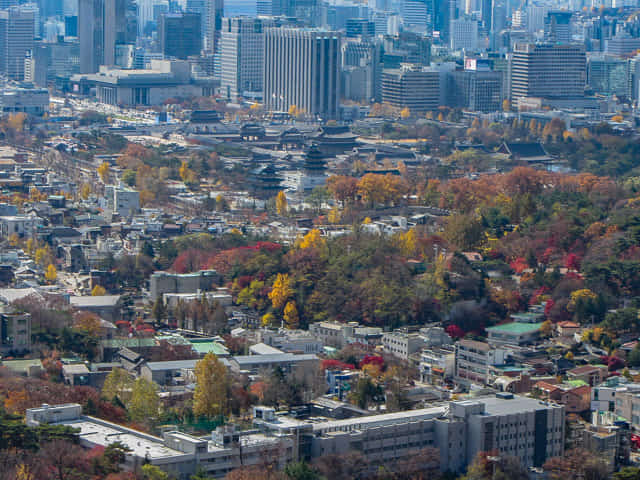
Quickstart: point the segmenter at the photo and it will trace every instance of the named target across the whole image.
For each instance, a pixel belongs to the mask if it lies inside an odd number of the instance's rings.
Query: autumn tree
[[[326,240],[321,236],[321,232],[317,229],[312,229],[305,235],[299,243],[299,249],[317,249],[322,248],[326,246]]]
[[[128,372],[121,368],[114,368],[107,376],[103,385],[102,391],[102,395],[105,399],[110,400],[118,399],[121,403],[126,405],[130,401],[134,380]]]
[[[132,420],[137,421],[143,421],[147,422],[156,418],[158,415],[160,403],[156,385],[153,382],[141,377],[135,380],[132,387],[130,400],[126,405]]]
[[[352,176],[335,175],[327,178],[327,188],[336,201],[343,203],[349,203],[355,201],[358,190],[358,180]]]
[[[588,451],[580,449],[573,449],[565,452],[564,456],[551,458],[544,463],[543,468],[551,480],[563,480],[571,478],[582,478],[592,480],[604,480],[609,478],[608,464],[601,458]]]
[[[283,191],[279,191],[276,197],[276,210],[278,214],[279,215],[284,216],[287,214],[288,210],[288,204],[287,200],[286,195]]]
[[[295,301],[290,301],[285,305],[284,312],[284,319],[286,326],[290,329],[294,329],[298,328],[299,324],[299,317],[298,312]]]
[[[52,264],[49,264],[45,272],[45,279],[48,283],[52,283],[51,284],[55,282],[57,278],[57,271],[56,267]]]
[[[194,394],[193,407],[194,414],[198,416],[205,416],[209,418],[215,417],[219,415],[224,415],[227,411],[229,380],[227,370],[224,364],[212,353],[207,353],[203,359],[197,362],[195,367],[196,387]]]
[[[95,285],[91,292],[91,295],[94,296],[103,296],[107,293],[105,288],[100,285]]]
[[[268,295],[272,302],[273,308],[279,310],[283,308],[288,300],[294,293],[291,283],[292,283],[288,274],[282,274],[278,273],[271,290]]]
[[[100,318],[96,314],[89,312],[84,311],[76,313],[74,320],[74,328],[92,337],[97,338],[102,328]]]
[[[108,177],[109,179],[110,166],[108,162],[104,161],[103,161],[98,168],[97,172],[99,176],[103,183],[107,183]]]

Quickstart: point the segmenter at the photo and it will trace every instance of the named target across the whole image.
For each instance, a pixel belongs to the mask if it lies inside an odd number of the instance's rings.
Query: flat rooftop
[[[392,424],[410,423],[417,421],[441,417],[446,413],[447,407],[441,406],[424,409],[397,412],[385,414],[360,417],[342,420],[338,420],[319,423],[313,425],[314,432],[327,432],[339,430],[364,430],[370,428]]]
[[[552,403],[542,401],[532,398],[521,396],[515,396],[511,399],[503,399],[493,396],[481,397],[470,401],[471,402],[477,401],[485,404],[485,413],[488,415],[505,415],[522,413],[551,408],[560,408],[560,406]]]
[[[158,460],[168,458],[174,458],[182,456],[188,457],[188,455],[176,450],[164,446],[162,439],[121,427],[114,424],[111,426],[107,423],[99,423],[92,421],[90,417],[82,417],[82,419],[65,422],[60,422],[59,424],[70,426],[74,428],[81,429],[79,435],[82,441],[86,441],[96,445],[107,446],[115,442],[121,442],[131,449],[133,455],[143,458],[147,457],[151,460]]]

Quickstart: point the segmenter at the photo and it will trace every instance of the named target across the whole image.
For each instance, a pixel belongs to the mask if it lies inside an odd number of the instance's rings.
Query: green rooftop
[[[217,356],[228,356],[229,352],[226,347],[219,343],[211,341],[207,342],[199,341],[191,342],[193,350],[202,355],[209,353],[213,353]]]
[[[104,348],[121,348],[128,347],[126,348],[137,347],[152,347],[156,345],[156,340],[153,338],[130,338],[123,338],[105,339],[101,340],[101,343]]]
[[[588,385],[585,381],[581,380],[566,380],[564,383],[569,385],[574,388],[577,388],[583,386]]]
[[[513,322],[486,328],[488,332],[511,334],[519,335],[523,334],[530,333],[537,331],[541,328],[543,322],[535,323],[530,323]]]

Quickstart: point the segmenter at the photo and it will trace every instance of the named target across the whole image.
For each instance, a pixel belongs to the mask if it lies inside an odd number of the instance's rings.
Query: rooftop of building
[[[528,333],[532,333],[539,330],[542,325],[542,322],[537,323],[533,323],[511,322],[512,323],[507,323],[486,328],[487,331],[490,332],[510,334],[520,335]]]

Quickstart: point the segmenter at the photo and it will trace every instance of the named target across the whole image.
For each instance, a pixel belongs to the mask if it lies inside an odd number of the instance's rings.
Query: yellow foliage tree
[[[261,317],[261,323],[263,327],[275,326],[276,318],[274,314],[270,312],[268,312]]]
[[[290,329],[294,329],[298,328],[299,324],[299,316],[295,301],[290,301],[285,305],[284,312],[284,319],[286,326]]]
[[[411,114],[410,110],[407,106],[400,111],[400,116],[402,119],[406,119],[410,118]]]
[[[219,361],[216,355],[212,353],[207,353],[203,359],[197,362],[195,368],[196,386],[193,399],[193,411],[196,416],[204,416],[210,418],[220,415],[224,415],[227,411],[227,407],[229,384],[229,380],[227,370],[223,363]]]
[[[35,242],[33,238],[28,238],[25,244],[25,251],[29,256],[33,256],[35,248]]]
[[[98,167],[98,174],[103,183],[106,183],[109,175],[110,167],[109,163],[105,161]]]
[[[288,210],[288,204],[287,200],[286,195],[283,191],[279,191],[276,197],[276,210],[278,214],[283,216],[287,214]]]
[[[92,191],[91,185],[88,183],[84,183],[81,188],[80,193],[80,197],[84,200],[88,199]]]
[[[511,103],[508,99],[504,99],[502,103],[502,107],[503,111],[507,112],[511,110]]]
[[[179,175],[183,182],[187,181],[187,180],[189,176],[189,169],[188,164],[186,161],[182,161],[181,165],[179,169]]]
[[[372,222],[371,218],[369,217],[365,217],[365,218],[362,223],[365,224],[371,224]]]
[[[19,236],[15,233],[14,233],[9,236],[9,242],[10,246],[15,247],[18,245],[19,241]]]
[[[417,241],[415,229],[411,228],[407,232],[403,233],[398,233],[396,237],[397,244],[404,255],[409,256],[413,255],[415,253],[417,246]]]
[[[288,300],[293,294],[293,290],[291,286],[291,281],[288,274],[282,274],[278,273],[271,290],[268,295],[272,302],[273,307],[278,310],[282,309]]]
[[[540,327],[540,334],[544,337],[550,337],[552,333],[552,328],[553,328],[551,323],[549,320],[545,320]]]
[[[95,285],[91,292],[91,295],[94,296],[102,296],[106,295],[106,289],[100,285]]]
[[[53,264],[49,264],[46,270],[45,274],[45,278],[49,283],[53,283],[56,281],[57,277],[57,272],[56,268]]]
[[[336,224],[340,222],[341,218],[341,212],[336,205],[328,212],[327,218],[330,224]]]
[[[7,123],[10,128],[16,131],[23,131],[25,122],[27,118],[26,114],[22,112],[11,114],[10,113]]]
[[[317,229],[312,229],[304,236],[300,242],[299,247],[301,249],[313,248],[315,249],[324,247],[326,244],[326,240],[321,236],[321,232]]]

